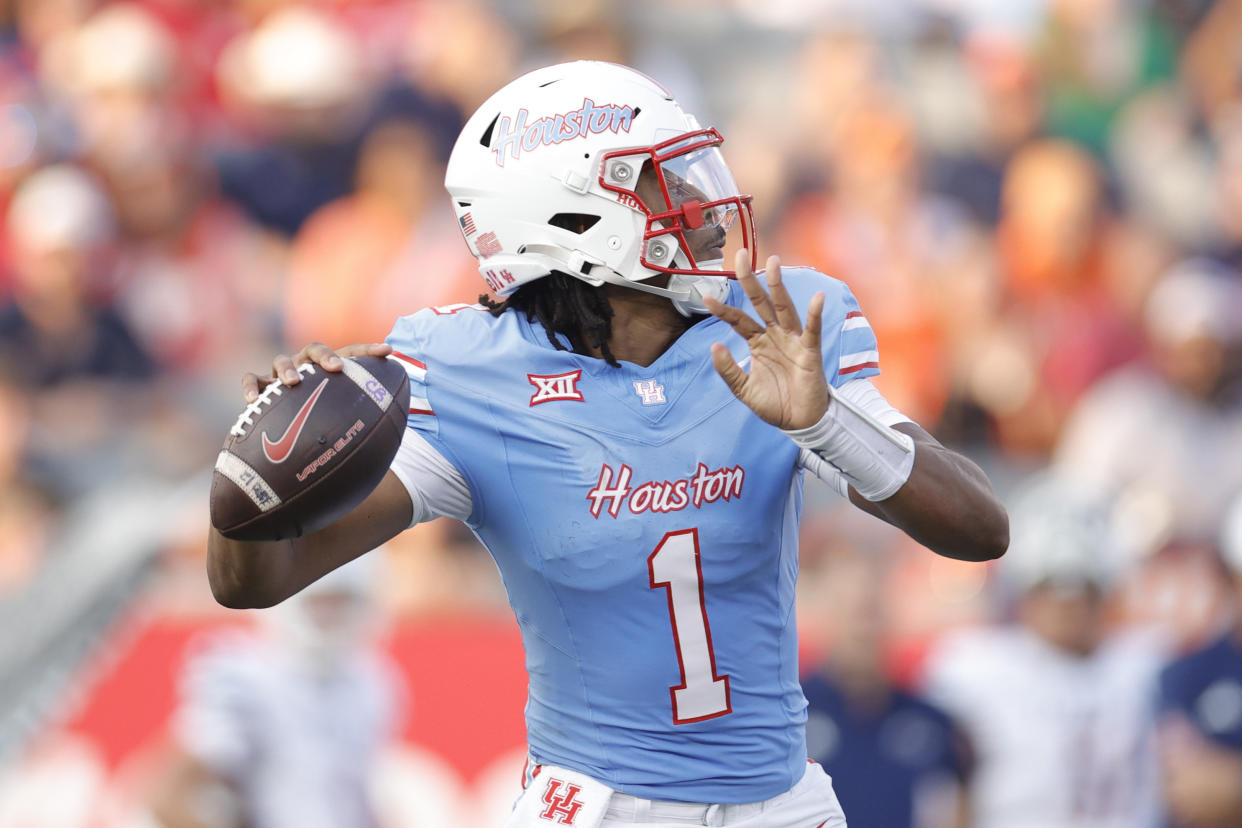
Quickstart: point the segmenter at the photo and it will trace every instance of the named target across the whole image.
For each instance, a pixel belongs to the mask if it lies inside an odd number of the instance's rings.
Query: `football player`
[[[1013,515],[1014,544],[999,568],[1002,584],[1014,591],[1016,623],[955,632],[939,643],[927,660],[926,690],[965,729],[975,752],[969,825],[979,828],[1152,828],[1159,824],[1159,789],[1154,735],[1156,683],[1166,646],[1161,636],[1143,628],[1112,629],[1108,617],[1109,597],[1124,563],[1100,509],[1079,498],[1063,480],[1039,476],[1015,501]]]
[[[361,558],[336,570],[263,616],[264,625],[252,634],[239,631],[215,632],[196,644],[181,676],[179,706],[173,718],[171,746],[158,763],[149,803],[152,820],[167,828],[278,828],[291,825],[330,828],[372,828],[382,823],[370,790],[384,751],[397,740],[405,693],[396,668],[370,639],[376,615],[369,602],[375,586],[374,559]]]
[[[1220,549],[1233,593],[1233,623],[1214,640],[1168,664],[1161,676],[1163,788],[1170,817],[1174,825],[1220,828],[1242,824],[1242,495],[1229,508],[1220,539]]]
[[[320,532],[283,543],[238,542],[211,535],[208,572],[217,599],[231,607],[269,606],[416,522],[447,515],[465,522],[494,555],[523,635],[529,679],[527,789],[509,825],[613,826],[668,821],[757,826],[844,826],[828,777],[807,759],[793,604],[804,469],[829,481],[861,508],[889,521],[940,554],[967,560],[996,559],[1008,545],[1007,517],[980,468],[941,445],[885,402],[868,379],[879,371],[876,341],[848,286],[817,272],[769,260],[766,274],[756,274],[751,198],[738,192],[720,152],[721,136],[686,113],[665,88],[641,73],[609,63],[577,62],[535,70],[499,90],[468,121],[451,155],[445,180],[466,241],[496,302],[422,310],[398,320],[386,343],[333,351],[320,343],[274,360],[272,376],[291,384],[303,360],[338,371],[341,354],[389,354],[407,366],[413,394],[405,439],[387,477],[356,511]],[[243,393],[253,400],[263,379],[247,374]]]

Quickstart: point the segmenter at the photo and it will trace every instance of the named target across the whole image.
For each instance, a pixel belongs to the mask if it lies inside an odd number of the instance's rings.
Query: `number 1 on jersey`
[[[681,673],[681,685],[670,687],[673,709],[674,724],[684,724],[712,718],[730,713],[729,676],[717,676],[709,625],[706,612],[697,528],[666,533],[648,560],[651,588],[667,588],[674,644]]]

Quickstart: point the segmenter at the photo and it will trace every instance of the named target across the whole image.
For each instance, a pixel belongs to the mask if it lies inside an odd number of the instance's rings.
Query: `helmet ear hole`
[[[597,215],[578,213],[557,213],[548,220],[548,224],[574,233],[581,234],[592,228],[595,224],[599,222],[601,217]]]

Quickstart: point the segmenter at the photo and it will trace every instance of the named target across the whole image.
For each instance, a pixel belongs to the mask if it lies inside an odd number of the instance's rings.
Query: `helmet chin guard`
[[[714,129],[704,129],[674,101],[669,91],[639,72],[615,64],[582,61],[543,68],[518,78],[496,93],[471,117],[453,149],[445,179],[465,239],[491,292],[502,297],[556,269],[594,285],[616,284],[667,297],[683,315],[707,313],[703,296],[724,297],[734,273],[722,267],[739,248],[749,249],[754,266],[755,245],[750,196],[740,194],[718,149],[724,138]],[[669,276],[665,287],[648,283],[661,273]]]

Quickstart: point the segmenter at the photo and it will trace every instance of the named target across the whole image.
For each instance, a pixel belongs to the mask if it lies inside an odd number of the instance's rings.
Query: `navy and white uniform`
[[[1175,660],[1165,667],[1160,678],[1160,704],[1162,713],[1179,713],[1192,723],[1201,735],[1222,747],[1242,753],[1242,647],[1232,630],[1198,650]]]
[[[807,731],[809,753],[831,776],[853,828],[885,828],[937,824],[931,816],[949,812],[956,804],[956,790],[967,783],[970,770],[969,753],[964,736],[950,717],[938,707],[917,696],[892,687],[885,698],[864,706],[851,701],[829,672],[817,672],[802,682],[809,704]]]

